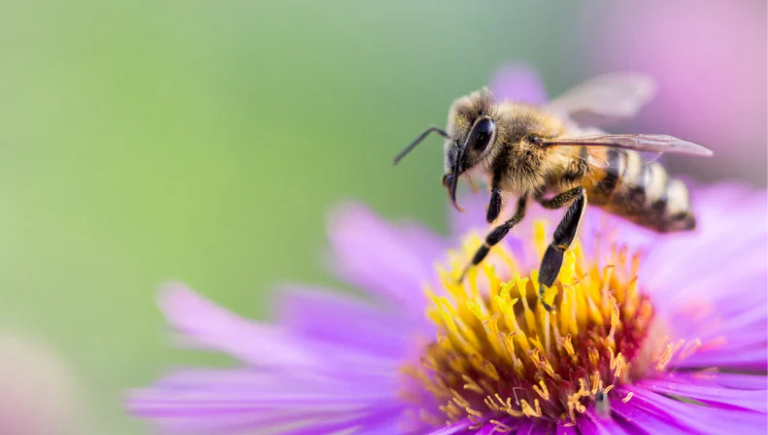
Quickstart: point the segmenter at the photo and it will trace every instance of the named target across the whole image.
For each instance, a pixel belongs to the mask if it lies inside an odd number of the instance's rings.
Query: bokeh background
[[[766,2],[762,0],[587,2],[461,2],[392,0],[385,2],[328,1],[46,1],[0,1],[0,339],[0,355],[19,356],[0,360],[0,380],[12,380],[33,398],[2,400],[8,382],[0,386],[0,412],[34,422],[38,408],[49,410],[58,421],[56,434],[142,434],[145,426],[123,415],[119,404],[125,388],[144,385],[171,366],[191,363],[228,364],[223,358],[172,350],[154,300],[158,284],[178,278],[225,306],[252,317],[268,319],[271,289],[283,281],[333,282],[322,261],[326,212],[343,199],[362,199],[389,218],[410,217],[444,229],[445,193],[440,184],[441,162],[440,140],[432,139],[395,170],[390,158],[426,126],[443,123],[451,100],[487,84],[496,70],[509,61],[526,62],[538,70],[553,95],[597,73],[619,70],[645,71],[660,81],[660,97],[635,120],[615,126],[623,131],[673,134],[714,148],[715,159],[676,159],[669,162],[676,171],[706,182],[732,178],[761,187],[766,185]],[[31,428],[28,433],[54,435],[49,429]]]

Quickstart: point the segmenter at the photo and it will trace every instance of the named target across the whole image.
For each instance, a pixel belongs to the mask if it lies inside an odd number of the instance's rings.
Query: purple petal
[[[364,419],[374,426],[379,419],[391,419],[400,413],[402,406],[393,404],[396,389],[378,389],[375,384],[344,384],[340,382],[327,382],[322,379],[304,379],[302,383],[293,381],[290,374],[271,374],[272,378],[262,377],[262,373],[251,373],[253,380],[248,381],[248,373],[217,373],[201,371],[173,376],[169,379],[160,382],[156,388],[134,392],[127,401],[127,407],[133,414],[146,418],[151,418],[168,431],[175,433],[195,433],[214,434],[238,432],[244,429],[271,429],[270,433],[276,433],[280,425],[318,427],[356,426],[356,415]]]
[[[517,429],[516,435],[531,435],[535,433],[534,431],[536,427],[533,421],[527,420],[528,421],[523,421]]]
[[[342,373],[346,376],[358,375],[363,377],[380,376],[384,373],[394,376],[400,361],[369,354],[363,350],[340,346],[327,342],[297,335],[281,327],[261,324],[245,320],[218,306],[180,284],[174,284],[166,287],[162,293],[160,303],[170,325],[184,334],[185,344],[195,347],[220,351],[236,357],[248,364],[261,367],[273,367],[281,369],[311,369],[324,374]]]
[[[378,377],[367,379],[363,382],[359,382],[355,377],[339,376],[335,377],[315,372],[295,370],[279,371],[242,368],[243,369],[183,369],[175,372],[158,381],[155,386],[157,390],[177,391],[188,390],[199,390],[207,392],[215,392],[220,391],[226,394],[235,394],[239,392],[245,392],[255,395],[274,392],[291,391],[299,393],[321,393],[328,394],[329,390],[334,390],[341,394],[348,393],[355,394],[372,390],[383,394],[388,392],[395,393],[401,386],[396,377]]]
[[[764,434],[766,430],[766,418],[765,414],[750,411],[730,410],[681,402],[663,396],[637,385],[625,387],[618,391],[626,390],[634,392],[634,396],[629,403],[635,407],[666,416],[665,421],[680,425],[688,429],[688,431],[700,433],[704,435],[716,435],[726,433],[753,434]]]
[[[496,424],[486,423],[483,427],[478,430],[474,435],[494,435],[498,433],[495,430]]]
[[[583,435],[625,435],[627,433],[617,422],[610,418],[604,418],[598,417],[593,411],[588,410],[578,421],[579,432]]]
[[[540,76],[534,69],[527,65],[522,63],[510,63],[501,67],[492,78],[491,83],[491,89],[497,101],[502,101],[504,100],[541,105],[547,102],[547,94],[546,89]]]
[[[396,306],[422,318],[424,305],[423,286],[434,278],[433,262],[447,254],[427,229],[417,230],[411,225],[405,231],[394,227],[374,214],[366,208],[353,204],[347,204],[334,212],[329,225],[329,236],[334,255],[333,267],[343,279],[360,288],[371,292]],[[424,238],[432,239],[434,243],[423,243]],[[413,237],[417,231],[419,236]]]
[[[613,418],[622,425],[632,430],[630,433],[646,433],[650,435],[665,435],[673,433],[685,433],[685,428],[670,421],[666,417],[638,408],[631,406],[631,400],[628,405],[620,401],[613,401],[611,404],[611,410]]]
[[[372,355],[379,355],[397,360],[405,358],[407,352],[411,347],[415,338],[419,333],[415,325],[395,314],[377,309],[371,305],[339,294],[317,289],[309,289],[295,286],[285,288],[280,292],[279,323],[292,331],[304,336],[342,346],[364,350]]]
[[[278,435],[326,435],[335,434],[357,428],[365,428],[366,431],[380,431],[384,428],[392,429],[395,426],[396,420],[402,411],[402,408],[381,408],[367,413],[359,417],[335,422],[320,424],[311,424],[299,429],[282,431],[275,434]]]
[[[768,389],[768,378],[764,375],[733,374],[729,373],[712,373],[710,376],[710,381],[714,384],[729,388],[744,390],[764,390]]]
[[[764,413],[768,412],[768,390],[751,390],[745,391],[710,385],[691,383],[692,378],[688,377],[679,380],[672,376],[667,376],[661,379],[652,379],[640,381],[636,384],[658,393],[691,399],[714,406],[722,407],[726,405],[730,407],[756,411]],[[762,376],[762,382],[765,383],[766,377]]]
[[[276,327],[247,321],[218,306],[179,283],[165,286],[160,296],[160,306],[171,326],[184,334],[184,338],[190,340],[188,344],[224,352],[254,364],[280,366],[284,364],[301,365],[310,365],[317,357],[292,343],[288,334]]]
[[[469,419],[465,419],[454,423],[448,426],[431,431],[425,432],[426,435],[456,435],[461,433],[474,424]]]
[[[565,426],[566,422],[558,422],[557,425],[556,434],[559,435],[579,435],[579,433],[576,427],[577,426]]]
[[[693,232],[665,236],[658,247],[647,257],[642,270],[653,270],[652,276],[645,282],[651,290],[666,293],[668,289],[684,287],[687,282],[703,278],[707,275],[714,277],[740,270],[741,262],[752,257],[746,254],[754,252],[756,260],[765,258],[768,239],[764,223],[768,217],[768,206],[765,195],[746,194],[738,187],[718,187],[696,190],[694,201],[699,229]],[[711,288],[710,291],[730,291],[725,288]],[[707,193],[712,193],[718,200],[708,198]],[[739,213],[727,213],[734,209],[738,209]],[[678,298],[685,300],[687,295],[679,295]],[[765,270],[766,261],[762,261]],[[710,274],[701,274],[708,270]]]
[[[759,349],[746,350],[739,352],[726,353],[721,351],[699,352],[674,364],[675,368],[702,368],[713,367],[728,368],[734,370],[740,369],[758,372],[762,372],[768,369],[768,363],[766,360],[766,346],[762,345]]]

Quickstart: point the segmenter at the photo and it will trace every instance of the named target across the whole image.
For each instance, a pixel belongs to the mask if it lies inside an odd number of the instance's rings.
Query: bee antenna
[[[397,165],[401,159],[405,157],[409,153],[431,133],[433,132],[437,133],[446,139],[450,138],[447,132],[435,126],[432,126],[427,129],[401,151],[394,159],[394,164]]]

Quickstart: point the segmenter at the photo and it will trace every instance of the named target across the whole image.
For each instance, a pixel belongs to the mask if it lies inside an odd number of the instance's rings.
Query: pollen
[[[441,287],[425,289],[430,301],[426,313],[438,332],[434,340],[421,348],[421,363],[404,371],[432,398],[420,404],[437,402],[446,424],[469,418],[478,428],[483,424],[494,424],[500,433],[508,427],[500,421],[511,418],[557,421],[572,425],[591,405],[615,392],[614,387],[631,382],[645,370],[663,370],[675,354],[689,352],[691,348],[679,343],[661,343],[653,359],[641,351],[654,321],[654,309],[649,299],[638,289],[637,278],[640,256],[618,247],[592,249],[588,255],[577,241],[567,252],[559,277],[543,300],[554,309],[547,311],[539,300],[538,271],[520,268],[523,261],[504,244],[493,247],[487,261],[470,270],[462,284],[456,281],[463,267],[482,241],[475,235],[467,239],[462,252],[453,253],[449,266],[438,267]],[[540,259],[546,245],[544,223],[537,223],[529,244],[531,253]],[[632,395],[615,399],[627,401]]]

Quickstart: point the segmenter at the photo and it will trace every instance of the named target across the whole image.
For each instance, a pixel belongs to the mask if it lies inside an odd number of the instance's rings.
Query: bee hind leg
[[[555,231],[553,238],[545,253],[540,267],[538,280],[540,285],[539,300],[548,311],[553,307],[544,300],[546,289],[552,286],[558,275],[562,265],[565,251],[569,248],[576,236],[583,216],[586,209],[587,200],[585,191],[581,186],[562,193],[549,200],[538,200],[545,207],[553,209],[555,204],[564,205],[573,199],[573,201]]]
[[[543,207],[549,209],[558,209],[569,203],[577,197],[585,195],[585,191],[583,187],[576,187],[561,193],[549,199],[545,199],[540,196],[536,197],[537,202]]]
[[[524,218],[526,209],[527,199],[527,195],[524,195],[518,200],[516,212],[511,218],[495,228],[487,235],[484,242],[475,253],[471,261],[463,270],[458,280],[458,284],[462,282],[470,268],[479,264],[484,260],[492,247],[500,242],[508,233],[512,227],[520,222]],[[493,197],[491,201],[493,202]]]

